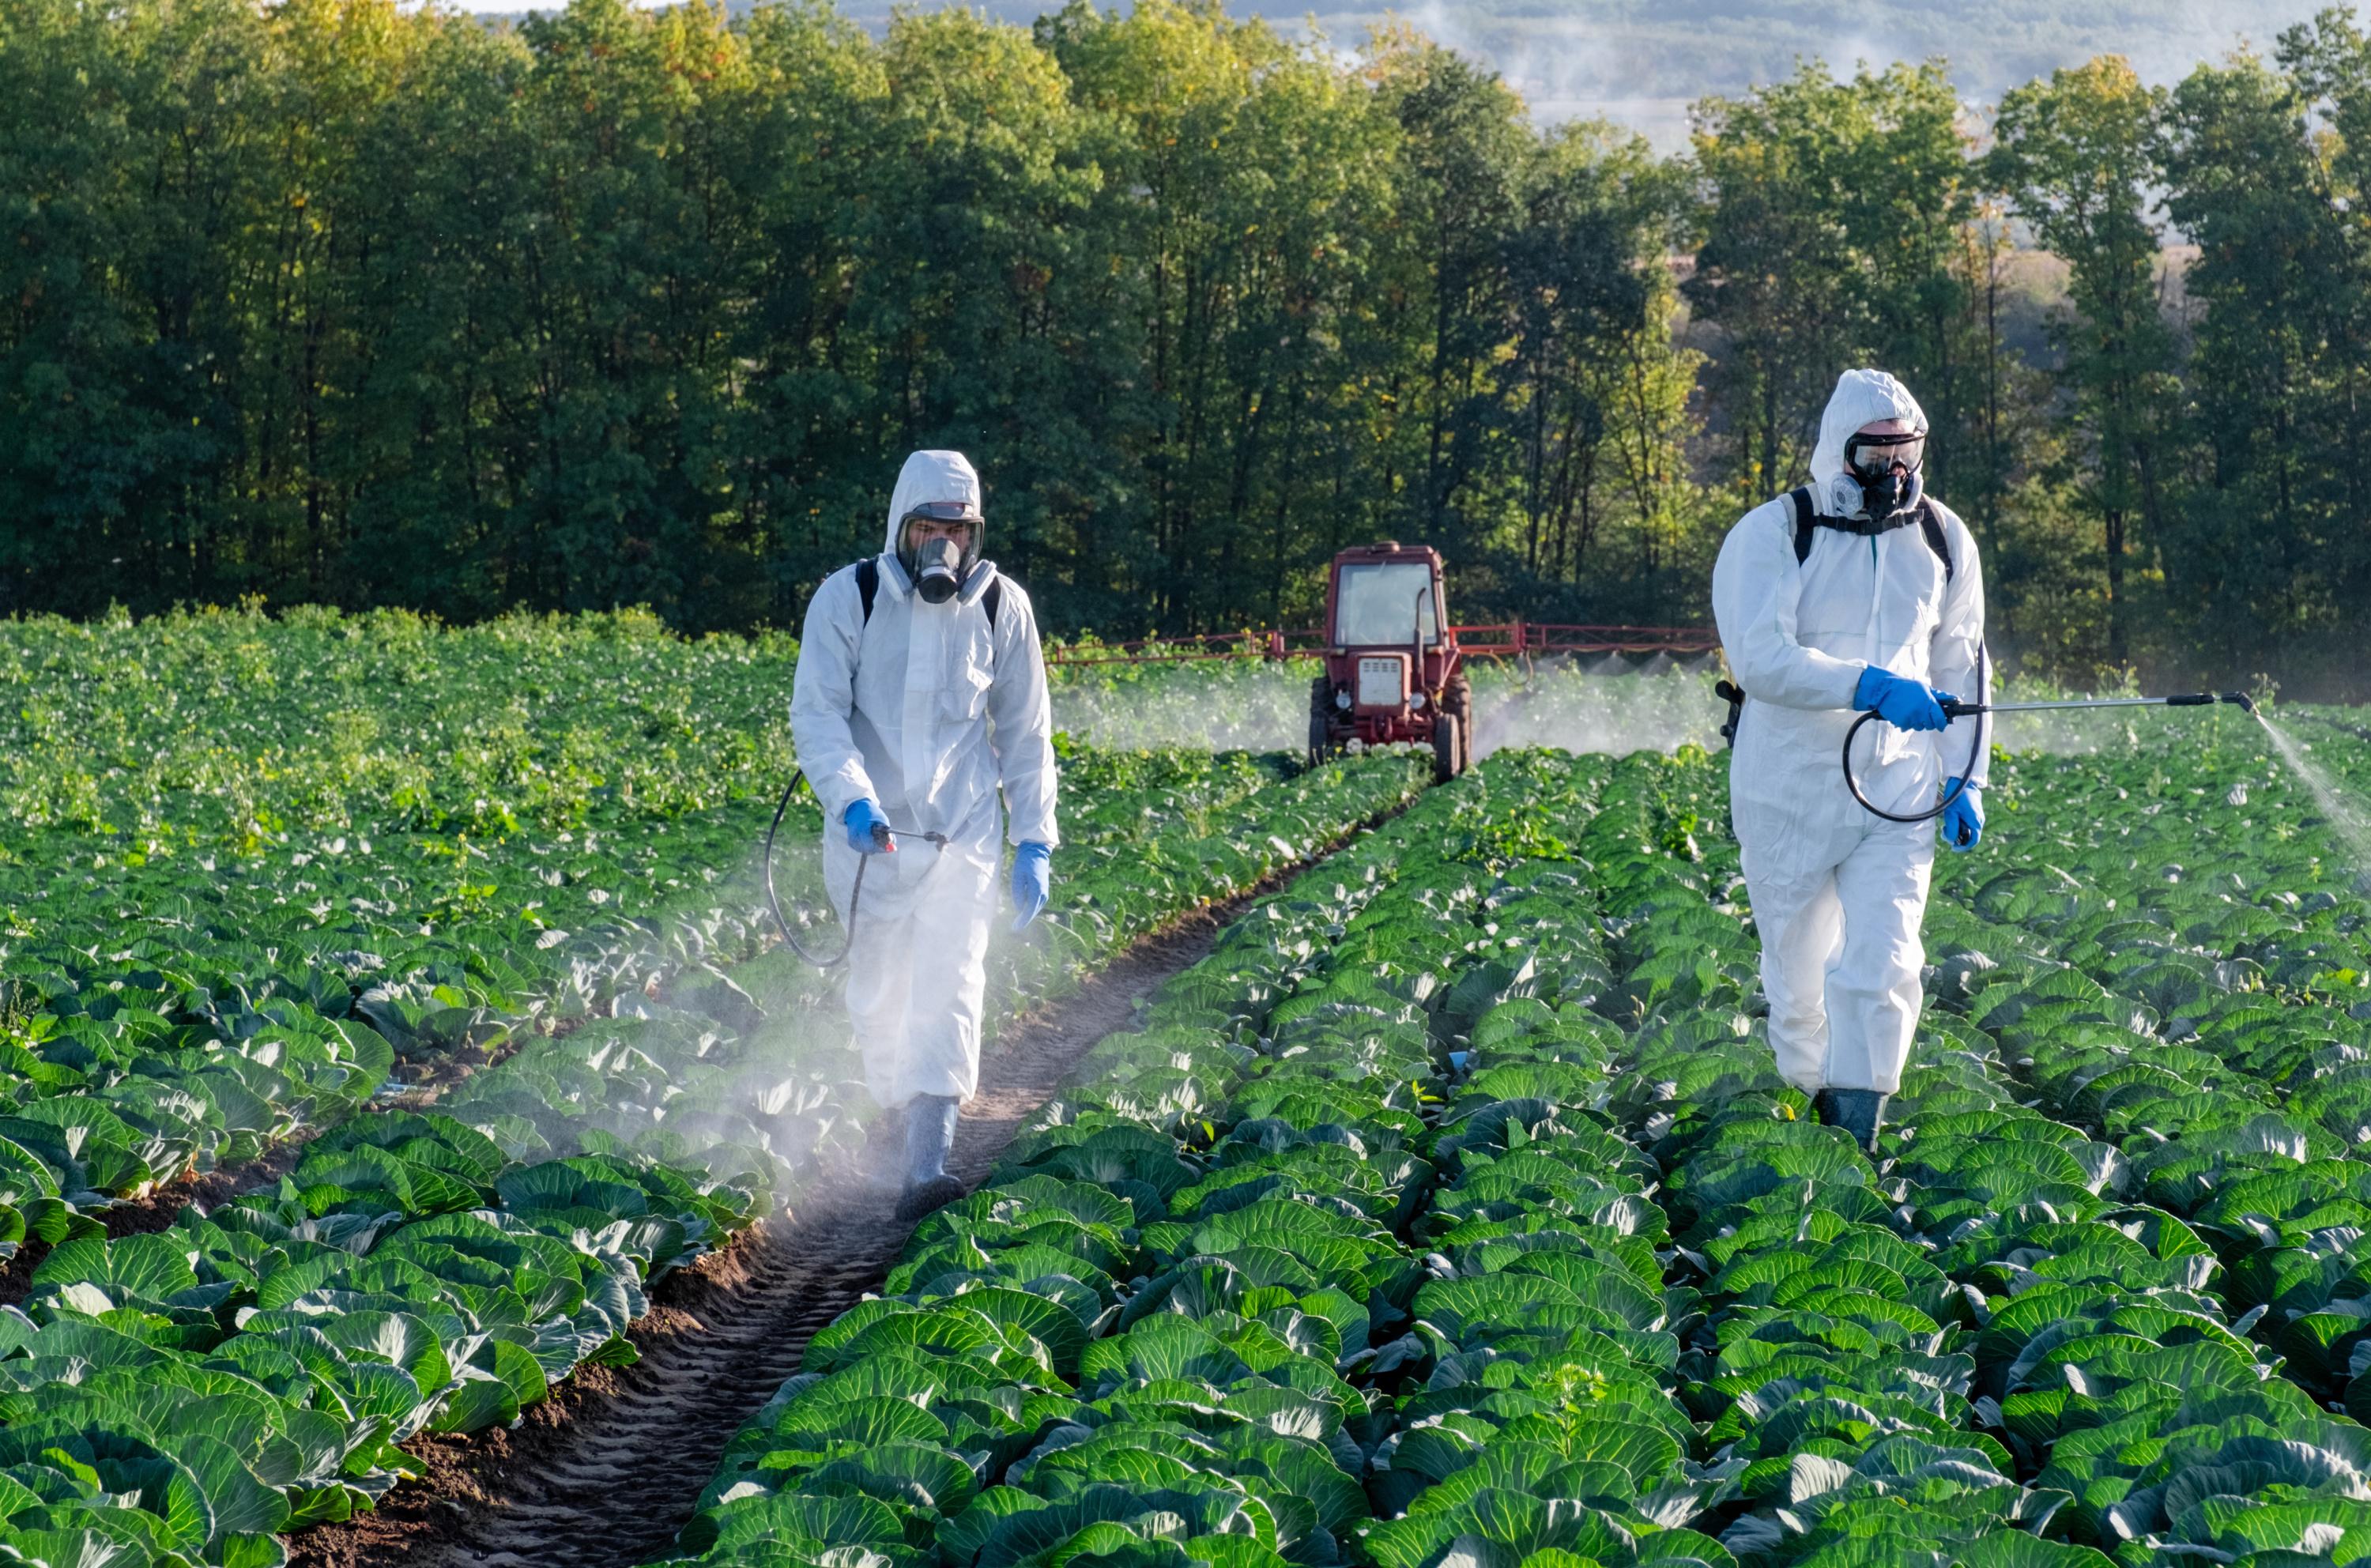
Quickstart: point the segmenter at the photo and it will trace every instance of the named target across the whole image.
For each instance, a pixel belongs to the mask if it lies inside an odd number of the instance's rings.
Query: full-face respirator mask
[[[1901,421],[1887,421],[1884,425],[1859,432],[1847,443],[1845,459],[1847,473],[1859,489],[1866,518],[1879,524],[1917,504],[1923,493],[1921,472],[1927,433]]]
[[[983,523],[980,513],[967,502],[930,502],[914,508],[901,520],[897,557],[923,602],[941,605],[955,597],[979,556]]]

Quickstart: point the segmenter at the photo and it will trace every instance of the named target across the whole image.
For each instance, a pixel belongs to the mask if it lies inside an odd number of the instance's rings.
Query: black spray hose
[[[1966,780],[1971,777],[1987,742],[1984,726],[1978,725],[1971,745],[1968,760],[1959,774],[1956,784],[1948,789],[1933,809],[1914,813],[1895,813],[1876,806],[1866,795],[1853,769],[1851,752],[1854,741],[1864,726],[1880,716],[1873,709],[1862,713],[1847,731],[1843,750],[1844,778],[1853,797],[1865,810],[1887,821],[1913,824],[1939,818],[1967,789]],[[1944,706],[1948,718],[1995,711],[1983,706],[1954,703]]]
[[[2099,698],[2007,704],[1991,704],[1953,701],[1941,704],[1947,718],[2009,712],[2065,711],[2141,707],[2203,707],[2224,704],[2238,706],[2252,715],[2257,711],[2253,699],[2243,692],[2186,694],[2157,698]],[[1852,745],[1862,727],[1880,716],[1871,709],[1861,714],[1847,732],[1842,751],[1842,767],[1846,785],[1854,799],[1867,811],[1887,821],[1912,824],[1939,818],[1963,792],[1988,740],[1985,726],[1979,725],[1967,762],[1959,775],[1959,786],[1949,790],[1931,811],[1900,815],[1879,808],[1868,799],[1853,769]],[[1984,683],[1986,654],[1979,650],[1979,681]]]
[[[827,956],[819,956],[804,946],[784,916],[775,890],[773,872],[773,851],[776,836],[795,791],[804,780],[804,769],[794,769],[793,777],[783,790],[765,836],[762,859],[764,889],[770,910],[789,946],[799,957],[818,969],[830,970],[846,961],[852,948],[863,880],[872,854],[860,854],[849,907],[844,938],[839,949]],[[874,840],[885,851],[897,837],[917,837],[931,845],[935,851],[943,851],[949,839],[944,834],[897,828],[876,821],[872,830]]]
[[[1931,810],[1914,814],[1897,814],[1879,808],[1867,798],[1852,767],[1852,746],[1861,728],[1879,715],[1872,709],[1863,713],[1847,731],[1842,751],[1844,776],[1851,795],[1865,810],[1888,821],[1905,824],[1924,823],[1939,817],[1964,793],[1989,741],[1989,725],[1980,722],[1974,726],[1968,759],[1957,776],[1958,780]],[[1977,650],[1976,687],[1979,693],[1989,693],[1989,651],[1981,641]],[[1947,719],[1984,714],[1993,710],[1982,703],[1951,702],[1943,705]]]

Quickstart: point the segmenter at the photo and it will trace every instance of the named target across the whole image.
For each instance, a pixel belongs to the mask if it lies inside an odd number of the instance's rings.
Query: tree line
[[[1972,113],[1939,65],[1796,76],[1698,107],[1691,150],[1668,159],[1607,123],[1540,126],[1495,75],[1401,27],[1347,52],[1200,5],[1143,0],[1125,17],[1079,0],[1023,30],[965,10],[902,13],[875,36],[815,0],[723,10],[584,0],[511,28],[383,0],[9,0],[0,20],[0,610],[152,610],[188,601],[403,605],[449,617],[645,604],[690,630],[793,624],[822,574],[879,546],[890,478],[909,448],[962,446],[988,478],[993,556],[1031,587],[1050,627],[1119,636],[1309,620],[1333,550],[1383,536],[1440,545],[1460,617],[1700,622],[1711,554],[1740,511],[1798,481],[1835,372],[1878,363],[1905,376],[1935,421],[1930,478],[1987,548],[1998,644],[2025,667],[2079,680],[2135,664],[2153,676],[2278,674],[2296,689],[2359,690],[2371,298],[2371,45],[2345,9],[2156,90],[2113,58],[2058,73]],[[2059,294],[2045,342],[2018,340],[2037,275]]]

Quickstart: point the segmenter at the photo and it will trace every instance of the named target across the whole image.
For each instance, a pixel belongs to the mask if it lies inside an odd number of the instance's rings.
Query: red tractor
[[[1448,622],[1442,591],[1442,559],[1434,548],[1387,542],[1343,550],[1333,562],[1326,603],[1325,672],[1313,682],[1309,737],[1312,761],[1338,751],[1354,739],[1368,746],[1397,742],[1432,746],[1436,778],[1443,782],[1462,772],[1472,758],[1473,732],[1470,687],[1453,628]]]

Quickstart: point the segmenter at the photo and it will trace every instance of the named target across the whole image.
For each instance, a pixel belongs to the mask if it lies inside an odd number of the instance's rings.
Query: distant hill
[[[2200,61],[2222,56],[2247,39],[2268,50],[2281,29],[2309,18],[2329,0],[1420,0],[1395,7],[1365,0],[1230,0],[1230,7],[1295,26],[1307,15],[1337,44],[1354,45],[1371,26],[1394,11],[1439,40],[1486,60],[1506,75],[1545,120],[1602,116],[1644,130],[1667,148],[1684,139],[1686,106],[1706,94],[1733,93],[1790,72],[1798,57],[1820,57],[1834,67],[1945,57],[1964,97],[1988,104],[2010,86],[2101,52],[2122,52],[2152,80],[2173,81]],[[1024,22],[1046,8],[1031,0],[984,0],[986,10]],[[852,14],[869,22],[886,21],[890,0],[843,0]]]

